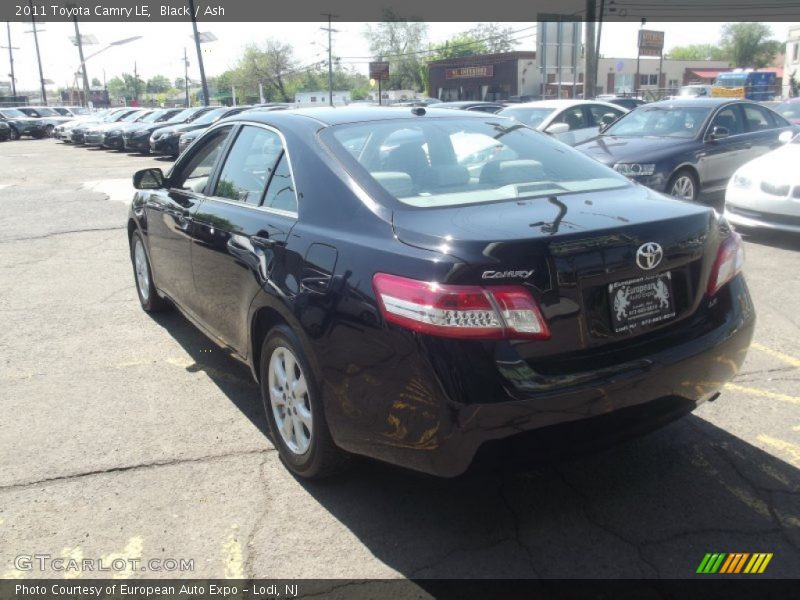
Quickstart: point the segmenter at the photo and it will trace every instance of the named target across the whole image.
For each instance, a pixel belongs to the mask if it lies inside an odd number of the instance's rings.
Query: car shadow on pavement
[[[510,462],[500,451],[456,479],[442,479],[355,457],[348,471],[327,480],[280,479],[281,494],[306,493],[340,525],[348,529],[380,563],[405,577],[420,579],[465,578],[692,578],[706,553],[766,552],[775,554],[763,577],[797,577],[800,560],[800,470],[696,416],[689,415],[661,429],[628,442],[603,446],[557,463],[518,458],[527,451],[532,455],[542,450],[529,440],[510,446],[518,459]],[[258,388],[244,365],[222,352],[176,310],[152,316],[184,348],[194,362],[187,371],[203,370],[227,397],[263,434],[268,435]]]
[[[203,371],[217,386],[220,390],[263,434],[267,436],[267,426],[261,401],[260,391],[253,379],[248,368],[239,361],[228,355],[201,332],[175,309],[167,312],[151,314],[153,320],[166,330],[170,336],[178,342],[188,354],[193,362],[184,368],[189,372]]]
[[[775,555],[766,575],[773,577],[796,577],[800,551],[800,471],[695,416],[690,416],[645,437],[557,465],[530,470],[472,472],[453,480],[436,479],[365,461],[341,478],[329,481],[300,483],[327,510],[359,538],[377,559],[408,578],[634,578],[649,577],[676,578],[693,577],[706,552],[771,552]]]
[[[800,251],[800,235],[787,232],[767,230],[762,231],[758,230],[736,229],[743,237],[744,241],[757,244],[790,251]]]

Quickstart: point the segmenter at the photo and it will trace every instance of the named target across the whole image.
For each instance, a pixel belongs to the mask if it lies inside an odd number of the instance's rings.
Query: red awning
[[[688,70],[697,77],[704,79],[712,79],[717,77],[720,73],[725,72],[729,72],[729,69],[715,70],[693,69]]]

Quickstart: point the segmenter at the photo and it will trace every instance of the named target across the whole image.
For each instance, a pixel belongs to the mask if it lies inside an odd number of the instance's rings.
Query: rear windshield
[[[488,117],[484,119],[473,119],[421,117],[417,120],[402,119],[333,126],[322,136],[352,174],[371,178],[402,203],[417,207],[438,207],[620,188],[631,185],[626,178],[575,150],[511,120]]]

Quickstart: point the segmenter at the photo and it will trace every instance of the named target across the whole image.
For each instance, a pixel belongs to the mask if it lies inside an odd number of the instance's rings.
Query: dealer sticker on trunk
[[[633,279],[611,283],[608,287],[613,328],[616,333],[628,332],[651,327],[676,316],[673,298],[671,272],[665,272],[654,275],[643,276]]]

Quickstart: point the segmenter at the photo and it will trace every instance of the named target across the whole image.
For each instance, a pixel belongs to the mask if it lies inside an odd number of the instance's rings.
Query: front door
[[[207,139],[189,155],[184,156],[175,165],[167,181],[167,189],[155,190],[151,193],[145,207],[147,219],[148,247],[156,286],[185,308],[192,310],[195,294],[191,268],[191,241],[194,230],[194,216],[203,199],[205,188],[225,141],[226,134]]]

